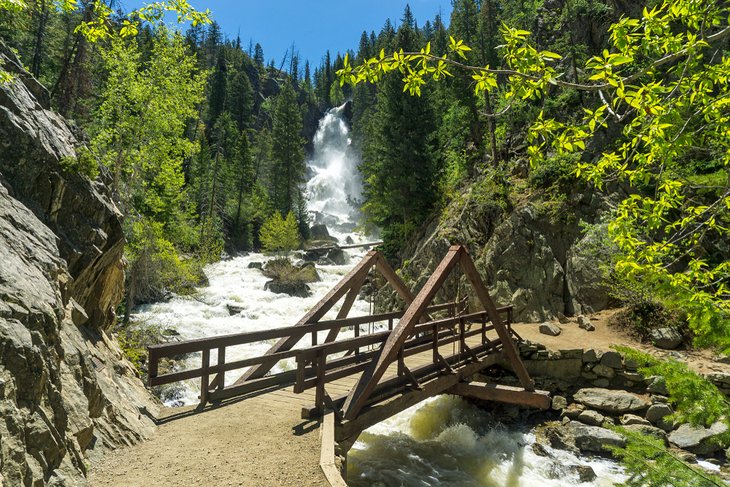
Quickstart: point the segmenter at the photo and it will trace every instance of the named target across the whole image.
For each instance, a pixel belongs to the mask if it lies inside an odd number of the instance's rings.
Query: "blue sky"
[[[235,38],[239,31],[244,49],[248,46],[249,39],[262,45],[267,62],[273,58],[279,63],[287,49],[294,43],[302,58],[317,66],[327,50],[344,52],[348,48],[357,49],[362,30],[378,32],[387,18],[399,25],[406,3],[410,5],[419,26],[430,20],[440,11],[446,24],[451,10],[451,0],[412,0],[408,1],[392,0],[309,0],[191,0],[191,4],[202,10],[208,7],[228,38]],[[123,7],[130,9],[143,4],[141,0],[123,0]]]

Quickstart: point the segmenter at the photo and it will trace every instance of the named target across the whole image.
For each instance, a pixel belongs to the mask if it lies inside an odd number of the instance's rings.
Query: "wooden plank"
[[[362,287],[367,277],[367,274],[365,274],[352,284],[353,285],[348,292],[342,305],[336,317],[337,321],[346,318],[352,306],[357,298]],[[332,328],[325,339],[325,343],[333,342],[336,338],[341,328]]]
[[[334,244],[329,246],[309,248],[303,249],[306,251],[320,251],[338,249],[349,249],[367,247],[373,247],[378,246],[383,244],[382,240],[364,243],[354,244],[338,245]]]
[[[296,370],[290,370],[278,374],[257,379],[252,380],[240,385],[231,385],[222,390],[211,391],[209,395],[210,400],[220,400],[257,391],[271,387],[278,387],[293,384],[296,377]]]
[[[505,354],[506,355],[522,385],[528,391],[534,391],[534,384],[520,358],[516,347],[510,333],[507,330],[497,311],[496,307],[469,254],[464,250],[460,264],[462,270],[471,284],[477,296],[484,307],[502,342]]]
[[[210,354],[210,350],[206,349],[207,350],[203,350],[202,357],[202,367],[200,393],[200,405],[203,406],[207,403],[209,394],[209,374]]]
[[[462,383],[457,384],[446,391],[448,393],[473,398],[519,405],[533,407],[545,410],[549,409],[551,405],[551,399],[548,391],[526,391],[521,388],[496,384],[478,383],[471,382],[470,384]]]
[[[324,316],[338,300],[350,290],[355,282],[359,280],[361,276],[366,275],[369,270],[377,261],[380,257],[378,251],[370,251],[366,255],[360,262],[307,313],[299,321],[295,326],[301,326],[318,320]],[[252,368],[234,382],[234,385],[240,385],[248,380],[262,377],[275,365],[276,360],[267,361],[256,367]],[[292,336],[281,339],[266,352],[266,355],[270,355],[282,350],[289,350],[298,342],[301,337]]]
[[[348,397],[343,408],[346,419],[353,419],[364,405],[382,377],[389,364],[395,359],[399,349],[403,344],[414,327],[420,319],[429,304],[448,276],[450,271],[457,265],[464,250],[459,246],[452,246],[440,264],[410,305],[403,316],[386,341],[378,359],[372,366],[365,370],[357,384]]]
[[[368,323],[379,317],[361,316],[342,321],[332,320],[285,327],[281,327],[250,332],[222,335],[206,338],[190,340],[180,342],[155,345],[148,347],[148,352],[151,357],[159,358],[198,352],[208,349],[241,345],[274,339],[278,339],[297,335],[299,339],[308,333],[329,330],[349,326],[354,323]],[[392,314],[384,314],[381,319],[374,321],[386,321]]]
[[[335,457],[335,418],[333,412],[329,412],[324,417],[321,426],[321,443],[320,466],[328,482],[331,487],[347,487],[345,480],[341,475],[337,467]]]

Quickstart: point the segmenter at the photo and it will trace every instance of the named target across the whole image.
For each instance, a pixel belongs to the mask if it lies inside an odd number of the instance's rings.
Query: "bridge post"
[[[207,348],[202,351],[202,371],[200,387],[200,402],[199,407],[204,407],[208,401],[209,387],[209,377],[210,355],[210,350],[211,349]]]

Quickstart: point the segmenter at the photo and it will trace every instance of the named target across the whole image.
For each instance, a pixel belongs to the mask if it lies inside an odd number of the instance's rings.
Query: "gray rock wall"
[[[58,163],[62,157],[74,154],[75,138],[65,121],[42,104],[47,98],[44,88],[23,71],[12,54],[0,43],[0,63],[16,77],[11,83],[0,86],[0,485],[83,485],[88,462],[106,449],[131,444],[152,433],[154,425],[145,412],[155,412],[156,406],[116,343],[105,334],[114,321],[114,309],[121,297],[123,288],[122,252],[124,243],[120,215],[101,182],[92,183],[83,176],[64,174]]]
[[[598,237],[594,234],[584,235],[580,222],[594,223],[606,206],[604,199],[587,190],[583,193],[576,191],[570,198],[566,212],[557,220],[546,216],[539,201],[527,201],[514,208],[504,210],[480,203],[479,198],[465,197],[451,206],[446,213],[451,217],[432,222],[403,254],[409,258],[401,272],[414,290],[420,289],[446,253],[451,243],[465,244],[497,304],[514,304],[514,320],[536,322],[551,319],[559,312],[569,315],[594,312],[605,308],[609,302],[608,290],[603,283],[599,267],[606,257],[594,254],[590,241]],[[445,299],[454,296],[458,289],[470,294],[465,278],[457,276],[444,284],[444,291],[437,298]]]

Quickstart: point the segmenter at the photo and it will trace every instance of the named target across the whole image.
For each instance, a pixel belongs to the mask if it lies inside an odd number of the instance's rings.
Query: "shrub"
[[[76,149],[76,156],[69,156],[62,158],[59,162],[61,168],[63,172],[71,174],[76,173],[85,175],[92,180],[96,179],[100,173],[98,163],[91,153],[87,148],[82,146]]]
[[[577,162],[577,156],[574,154],[570,154],[548,158],[532,168],[528,178],[528,182],[533,188],[550,190],[548,192],[557,192],[564,193],[576,184],[575,169]]]
[[[264,249],[269,252],[287,252],[299,247],[300,243],[297,220],[292,212],[289,212],[284,219],[279,212],[275,212],[269,219],[265,221],[260,231],[260,239]]]
[[[195,258],[181,258],[173,244],[165,237],[162,223],[143,218],[132,223],[128,233],[129,242],[126,248],[126,257],[129,263],[127,271],[127,309],[131,310],[136,304],[163,300],[169,291],[180,294],[188,294],[194,291],[195,287],[205,282],[205,276],[203,272],[201,263]]]
[[[660,328],[674,328],[686,338],[691,336],[685,313],[668,308],[660,302],[648,298],[633,301],[624,309],[611,317],[610,324],[626,330],[632,335],[644,341],[651,341],[651,331]]]

